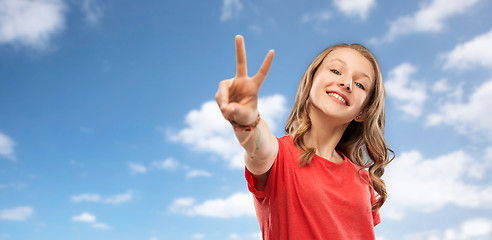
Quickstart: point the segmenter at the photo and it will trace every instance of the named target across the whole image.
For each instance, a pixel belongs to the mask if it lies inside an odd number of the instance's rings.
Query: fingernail
[[[235,107],[234,106],[231,110],[231,112],[234,112],[235,111]]]

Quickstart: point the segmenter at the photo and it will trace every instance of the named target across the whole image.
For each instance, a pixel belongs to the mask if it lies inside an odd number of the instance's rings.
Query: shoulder
[[[279,151],[280,151],[282,147],[283,150],[290,149],[295,146],[294,144],[292,135],[285,135],[285,136],[278,138],[277,138],[279,146]]]
[[[293,142],[293,136],[291,135],[285,135],[283,136],[277,139],[279,139],[279,141],[288,142]]]
[[[278,152],[276,160],[278,161],[295,162],[294,160],[298,159],[300,152],[295,145],[293,140],[293,136],[291,135],[285,135],[285,136],[278,138]]]
[[[282,137],[278,138],[279,145],[282,145],[284,149],[284,150],[288,150],[291,152],[295,152],[299,151],[296,146],[294,142],[294,137],[291,135],[289,134]]]

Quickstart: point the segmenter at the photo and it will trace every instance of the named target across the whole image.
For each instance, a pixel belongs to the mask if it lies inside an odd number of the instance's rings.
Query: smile
[[[348,101],[343,97],[337,93],[333,92],[327,92],[327,94],[335,98],[344,104],[348,106],[349,106]]]

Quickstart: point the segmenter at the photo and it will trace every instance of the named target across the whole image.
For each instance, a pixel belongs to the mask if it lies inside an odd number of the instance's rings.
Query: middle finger
[[[236,75],[236,76],[241,77],[245,77],[247,76],[247,72],[246,55],[245,50],[243,37],[241,35],[237,35],[235,39],[236,47],[237,70]]]

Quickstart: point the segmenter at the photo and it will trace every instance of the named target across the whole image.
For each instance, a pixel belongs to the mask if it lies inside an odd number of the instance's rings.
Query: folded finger
[[[216,101],[218,105],[222,112],[223,112],[226,105],[228,104],[229,100],[229,89],[230,81],[232,80],[224,80],[219,83],[219,87],[217,92],[215,96]]]

